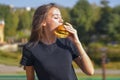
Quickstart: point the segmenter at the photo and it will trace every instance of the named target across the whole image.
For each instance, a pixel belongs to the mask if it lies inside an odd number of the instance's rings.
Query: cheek
[[[48,20],[47,22],[47,26],[49,26],[49,28],[51,31],[55,29],[59,24],[56,20]]]

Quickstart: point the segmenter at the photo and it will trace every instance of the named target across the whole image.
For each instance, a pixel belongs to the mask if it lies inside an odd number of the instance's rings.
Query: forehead
[[[48,15],[61,15],[60,10],[58,8],[54,7],[52,8],[48,11]]]

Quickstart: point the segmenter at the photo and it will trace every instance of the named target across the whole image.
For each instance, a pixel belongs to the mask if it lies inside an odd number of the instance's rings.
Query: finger
[[[68,25],[64,25],[64,26],[66,30],[70,30],[72,28]]]
[[[65,28],[68,32],[73,33],[75,32],[75,30],[69,26],[65,25]]]
[[[65,24],[71,27],[73,26],[69,23],[67,22],[66,22]]]
[[[72,25],[68,23],[67,23],[64,25],[66,29],[73,29]]]

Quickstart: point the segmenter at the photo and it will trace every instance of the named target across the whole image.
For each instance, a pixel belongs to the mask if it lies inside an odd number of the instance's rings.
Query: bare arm
[[[89,75],[93,75],[94,73],[94,68],[90,59],[83,48],[77,34],[77,31],[73,28],[71,24],[67,23],[66,23],[65,27],[68,32],[69,30],[70,34],[68,38],[74,43],[77,48],[80,55],[80,57],[79,57],[74,60],[78,66],[82,69],[83,72]]]
[[[74,44],[77,46],[80,56],[78,57],[74,60],[79,67],[80,67],[82,71],[88,75],[93,75],[94,74],[94,70],[93,65],[90,59],[84,50],[81,44],[79,42]]]
[[[24,67],[26,71],[27,80],[36,80],[33,78],[35,78],[34,74],[34,70],[33,66],[26,66]]]

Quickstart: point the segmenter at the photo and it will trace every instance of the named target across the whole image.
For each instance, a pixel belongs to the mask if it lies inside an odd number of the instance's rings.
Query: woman
[[[86,53],[83,48],[80,41],[79,40],[77,35],[77,31],[74,29],[70,23],[67,23],[64,25],[66,30],[71,34],[66,38],[59,38],[55,35],[54,31],[58,26],[63,24],[63,20],[59,9],[54,3],[43,5],[37,8],[33,17],[32,28],[32,30],[29,42],[23,46],[23,55],[20,63],[25,67],[27,78],[27,80],[34,80],[34,69],[39,80],[78,80],[75,73],[72,65],[72,61],[75,61],[85,74],[92,75],[94,74],[94,69],[92,64],[91,61]]]

